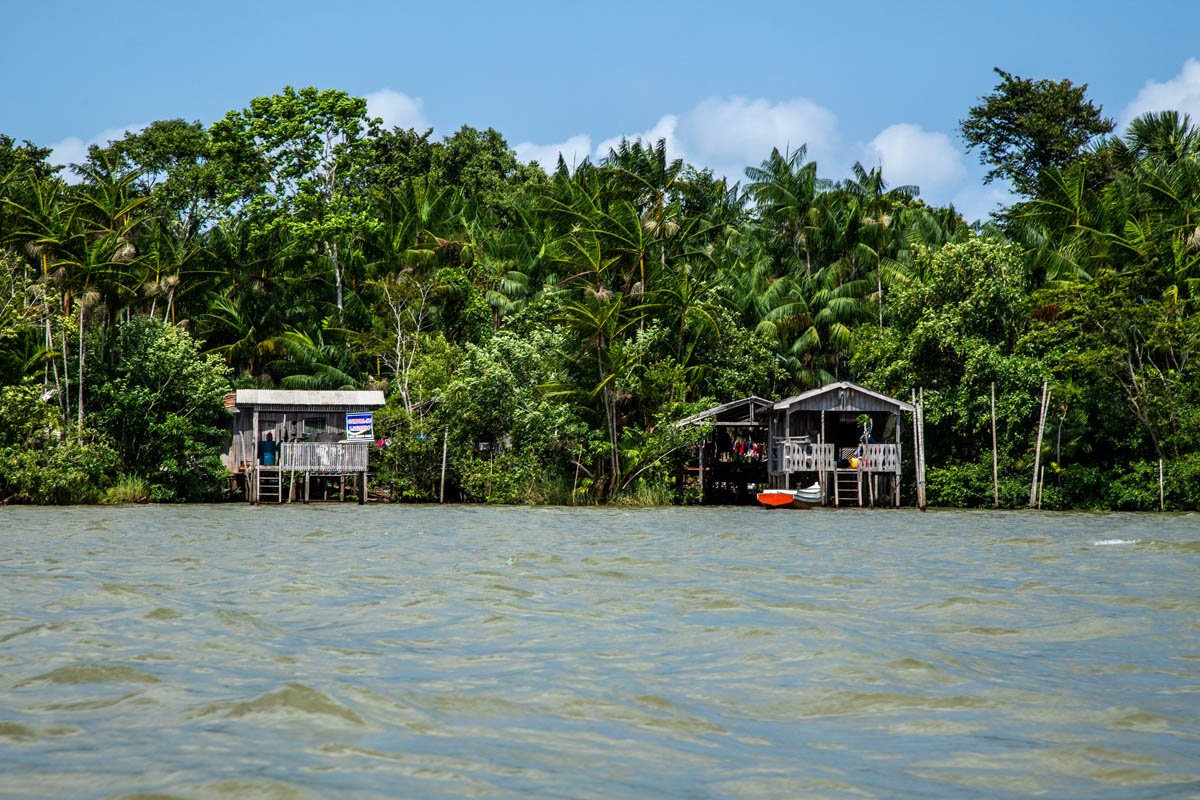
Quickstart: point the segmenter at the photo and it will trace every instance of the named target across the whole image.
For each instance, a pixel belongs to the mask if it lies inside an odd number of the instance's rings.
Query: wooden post
[[[700,498],[700,505],[705,504],[705,453],[707,446],[707,440],[701,443],[699,458],[699,476]]]
[[[1044,489],[1044,476],[1045,468],[1043,465],[1041,468],[1038,487],[1037,507],[1040,511],[1042,503],[1042,493]]]
[[[995,396],[995,383],[991,382],[991,425],[993,460],[994,507],[999,508],[998,481],[998,460],[996,419]]]
[[[826,413],[823,408],[820,413],[820,437],[819,442],[823,447],[826,443]],[[836,453],[835,454],[833,466],[834,470],[832,476],[835,489],[835,508],[838,504],[838,495],[836,470],[837,466]]]
[[[367,501],[368,487],[368,473],[366,469],[362,473],[361,490],[359,497],[359,505],[365,505]]]
[[[896,463],[894,473],[894,507],[899,507],[900,503],[900,486],[902,455],[902,443],[901,439],[902,423],[902,415],[900,411],[895,412],[896,422],[895,428],[896,448]]]
[[[791,409],[787,408],[784,412],[784,440],[780,452],[780,468],[784,475],[783,489],[790,489],[791,473],[787,462],[786,455],[787,449],[789,445],[791,436],[790,426],[791,414]]]
[[[306,470],[304,480],[304,504],[309,504],[310,500],[310,473]]]
[[[1159,484],[1160,506],[1160,512],[1165,510],[1164,479],[1164,464],[1163,459],[1159,458]]]
[[[918,427],[917,432],[918,448],[918,500],[920,509],[925,512],[927,505],[925,478],[925,448],[924,423],[923,386],[919,391],[919,402],[917,406]]]
[[[576,468],[574,476],[571,500],[571,504],[575,506],[575,501],[579,474],[580,472],[581,464],[579,460],[581,457],[581,449],[576,459]]]
[[[1038,485],[1040,465],[1040,452],[1043,438],[1045,421],[1049,398],[1048,382],[1044,382],[1035,449],[1035,460],[1029,505],[1031,509],[1039,506],[1038,495]]]
[[[443,449],[439,495],[439,503],[445,504],[445,482],[447,467],[448,439],[448,425],[444,429]]]

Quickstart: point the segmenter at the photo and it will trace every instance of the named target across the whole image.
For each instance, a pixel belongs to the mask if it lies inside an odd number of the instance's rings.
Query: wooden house
[[[910,404],[843,380],[776,402],[753,396],[715,407],[676,423],[679,427],[712,423],[712,431],[694,451],[681,476],[695,476],[699,480],[702,502],[752,502],[756,488],[794,489],[820,483],[825,505],[899,505],[902,413],[914,411]]]
[[[767,466],[773,488],[791,488],[819,481],[824,489],[825,503],[835,505],[899,505],[899,495],[902,436],[901,413],[913,411],[913,405],[843,380],[774,403],[770,425],[771,448]]]
[[[726,503],[749,502],[757,490],[766,486],[768,481],[767,456],[769,449],[769,424],[774,403],[755,395],[708,409],[678,422],[676,427],[711,425],[711,430],[703,441],[693,448],[682,475],[697,480],[702,502]]]
[[[296,500],[298,480],[303,480],[303,501],[309,502],[315,478],[323,495],[328,496],[332,484],[336,483],[339,497],[344,500],[347,478],[360,503],[365,502],[369,448],[373,445],[373,410],[386,404],[381,391],[238,390],[226,397],[226,405],[232,413],[231,438],[223,459],[232,476],[243,488],[250,503]]]

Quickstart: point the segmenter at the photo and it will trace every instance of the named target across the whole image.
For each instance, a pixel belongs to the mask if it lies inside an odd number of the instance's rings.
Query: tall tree
[[[341,91],[286,87],[278,95],[253,99],[247,109],[230,112],[211,127],[213,153],[228,182],[224,199],[242,213],[258,221],[267,230],[283,227],[311,246],[316,256],[327,263],[333,275],[338,314],[345,308],[341,241],[343,236],[358,234],[372,225],[362,193],[355,191],[359,175],[366,170],[369,151],[366,141],[379,123],[367,116],[366,101]]]
[[[1017,190],[1026,195],[1034,194],[1039,174],[1049,168],[1064,168],[1079,158],[1088,142],[1113,130],[1114,122],[1102,115],[1102,109],[1086,99],[1087,84],[1076,86],[1066,79],[1059,81],[1022,78],[995,67],[1000,80],[992,93],[981,98],[981,103],[971,108],[966,119],[960,122],[960,130],[969,150],[980,149],[980,162],[991,166],[985,177],[985,183],[1000,178],[1010,180]]]

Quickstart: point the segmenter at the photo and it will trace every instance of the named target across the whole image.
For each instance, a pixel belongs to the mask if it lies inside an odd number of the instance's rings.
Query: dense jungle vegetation
[[[437,142],[428,131],[383,129],[359,97],[309,88],[258,98],[210,125],[166,119],[91,151],[74,178],[48,162],[48,149],[0,138],[0,501],[54,503],[125,499],[219,499],[226,480],[217,452],[228,424],[221,397],[231,388],[382,388],[389,402],[376,416],[376,433],[391,443],[373,452],[373,481],[397,500],[435,500],[444,439],[448,444],[452,497],[493,502],[671,502],[675,421],[704,407],[752,394],[777,398],[841,378],[900,397],[925,388],[930,503],[952,505],[992,504],[989,386],[996,386],[1003,505],[1027,502],[1043,380],[1052,392],[1042,459],[1048,466],[1044,506],[1066,508],[1157,509],[1159,460],[1165,462],[1167,507],[1200,509],[1200,132],[1184,114],[1143,115],[1121,133],[1071,82],[1023,79],[998,70],[999,83],[960,123],[964,142],[1021,197],[982,226],[920,201],[917,186],[889,186],[880,170],[853,164],[849,179],[829,181],[801,148],[769,153],[736,184],[667,157],[664,143],[625,142],[602,159],[552,171],[520,163],[499,132],[465,127]],[[478,442],[499,443],[481,458]]]

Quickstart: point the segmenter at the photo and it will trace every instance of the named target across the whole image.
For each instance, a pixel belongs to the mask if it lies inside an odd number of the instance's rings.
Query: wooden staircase
[[[260,503],[267,502],[282,503],[282,470],[278,467],[266,467],[258,466],[255,471],[254,503]]]
[[[834,503],[835,507],[852,504],[863,505],[861,492],[862,486],[862,473],[856,469],[836,469],[835,473],[834,486]]]

